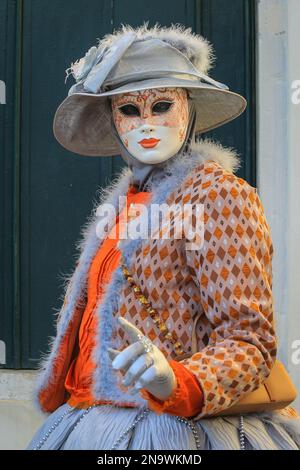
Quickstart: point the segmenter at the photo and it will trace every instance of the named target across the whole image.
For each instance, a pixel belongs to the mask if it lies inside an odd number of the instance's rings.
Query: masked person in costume
[[[84,156],[113,157],[120,154],[126,164],[119,176],[102,194],[83,230],[76,267],[66,284],[64,302],[57,319],[57,332],[50,345],[50,351],[40,362],[34,397],[35,406],[46,414],[46,420],[28,444],[28,449],[143,449],[300,449],[300,418],[291,404],[295,391],[290,383],[283,393],[277,380],[273,400],[262,399],[260,394],[278,369],[277,351],[272,290],[272,267],[273,245],[263,207],[256,189],[235,174],[240,162],[235,152],[209,140],[196,140],[196,135],[215,128],[239,116],[246,107],[245,99],[207,75],[213,60],[212,48],[207,40],[181,25],[149,27],[145,24],[137,28],[126,25],[105,37],[67,70],[77,80],[55,113],[54,136],[66,149]],[[176,208],[156,218],[150,208],[158,205]],[[185,218],[185,230],[179,229],[178,216],[186,206],[192,211]],[[130,225],[138,236],[124,236]],[[170,236],[163,236],[167,226]]]

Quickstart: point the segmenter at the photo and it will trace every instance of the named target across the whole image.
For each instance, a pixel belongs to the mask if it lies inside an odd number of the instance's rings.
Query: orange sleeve
[[[195,375],[191,372],[182,364],[174,360],[169,360],[169,363],[173,370],[177,380],[177,386],[169,397],[164,401],[157,398],[145,389],[143,387],[140,391],[141,396],[148,401],[148,407],[159,414],[166,413],[173,415],[176,415],[184,417],[192,417],[200,413],[203,405],[203,395],[201,387]]]

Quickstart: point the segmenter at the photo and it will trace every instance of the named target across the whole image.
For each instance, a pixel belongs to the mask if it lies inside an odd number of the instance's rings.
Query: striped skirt
[[[124,449],[141,450],[214,450],[248,449],[257,450],[300,450],[300,417],[295,413],[273,412],[209,418],[196,421],[167,414],[158,414],[147,408],[123,408],[111,405],[96,405],[85,410],[76,408],[65,403],[47,417],[45,421],[37,431],[25,450],[120,450]]]

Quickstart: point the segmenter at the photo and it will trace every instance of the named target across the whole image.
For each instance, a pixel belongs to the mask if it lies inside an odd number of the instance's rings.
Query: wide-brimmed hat
[[[220,126],[234,119],[244,111],[247,103],[243,96],[228,90],[228,86],[213,79],[207,75],[213,59],[212,47],[206,39],[191,32],[191,28],[185,28],[181,25],[173,25],[169,28],[156,26],[148,29],[147,24],[135,29],[124,25],[121,30],[104,37],[100,44],[89,49],[85,56],[70,67],[67,72],[71,72],[77,82],[69,90],[67,98],[59,105],[54,117],[53,132],[60,145],[71,151],[86,156],[105,156],[118,155],[120,150],[111,130],[112,116],[110,100],[113,95],[152,88],[181,87],[187,89],[189,97],[194,100],[196,108],[196,118],[195,133],[202,133]]]

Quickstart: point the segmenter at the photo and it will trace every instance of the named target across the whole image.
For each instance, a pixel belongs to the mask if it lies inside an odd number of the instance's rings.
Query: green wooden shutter
[[[0,104],[0,163],[1,167],[0,178],[0,195],[1,211],[0,236],[1,246],[0,253],[1,271],[0,294],[0,337],[2,354],[5,345],[6,357],[1,357],[0,367],[20,367],[21,363],[20,347],[21,343],[20,287],[20,219],[20,176],[19,172],[20,140],[20,94],[21,72],[20,65],[21,43],[21,14],[19,2],[10,0],[1,0],[0,5],[0,79],[6,84],[6,104]]]
[[[80,238],[80,230],[91,210],[99,188],[107,185],[123,164],[121,157],[109,158],[81,157],[66,151],[57,143],[52,132],[53,117],[57,107],[66,96],[69,88],[74,82],[71,76],[65,85],[65,70],[102,36],[125,22],[137,26],[148,20],[150,26],[158,22],[162,25],[181,23],[204,35],[213,43],[217,58],[216,66],[211,72],[213,77],[228,84],[235,91],[244,95],[248,101],[248,108],[242,117],[206,135],[220,140],[223,144],[236,148],[243,157],[243,167],[239,174],[255,186],[255,2],[235,0],[171,0],[146,2],[115,0],[91,0],[87,3],[77,0],[0,0],[0,39],[3,46],[0,51],[0,79],[7,83],[7,104],[0,105],[1,193],[1,268],[3,280],[0,293],[0,339],[7,344],[7,362],[1,367],[18,368],[35,368],[42,352],[47,351],[47,338],[55,333],[53,312],[61,308],[64,276],[72,273],[77,255],[75,244]]]

